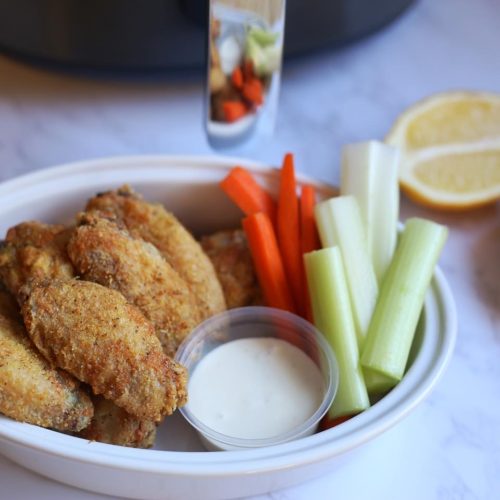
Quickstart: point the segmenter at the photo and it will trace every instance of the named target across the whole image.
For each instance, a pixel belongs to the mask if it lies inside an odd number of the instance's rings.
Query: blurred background
[[[206,1],[162,2],[155,0],[140,3],[143,16],[137,12],[139,2],[0,1],[0,179],[5,179],[37,168],[93,157],[134,154],[179,153],[212,154],[203,129],[205,66]],[[276,165],[285,150],[296,152],[298,170],[335,183],[340,147],[343,143],[384,137],[398,114],[409,105],[431,93],[453,89],[499,90],[500,86],[500,60],[498,56],[500,10],[496,0],[440,0],[387,0],[375,3],[361,0],[330,2],[289,0],[284,65],[275,136],[253,140],[229,152]],[[102,13],[102,19],[92,15],[92,3]],[[157,18],[161,4],[165,17]]]

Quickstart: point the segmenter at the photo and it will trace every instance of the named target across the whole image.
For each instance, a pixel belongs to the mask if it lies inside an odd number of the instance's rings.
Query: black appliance
[[[67,68],[138,71],[205,68],[206,31],[208,23],[208,0],[0,0],[0,51],[36,62],[57,64]],[[305,53],[322,48],[339,46],[378,30],[400,14],[416,0],[288,0],[286,9],[285,58]]]

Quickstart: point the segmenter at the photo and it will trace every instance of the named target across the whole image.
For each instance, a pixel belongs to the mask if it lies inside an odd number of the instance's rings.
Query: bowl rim
[[[133,449],[89,441],[31,425],[17,422],[0,415],[0,441],[6,441],[75,462],[94,464],[117,469],[183,476],[226,477],[282,470],[297,466],[317,463],[356,448],[394,425],[414,409],[431,391],[449,363],[455,342],[457,327],[456,309],[450,288],[441,270],[437,266],[426,300],[426,312],[431,305],[439,312],[440,334],[437,338],[423,337],[435,350],[425,358],[418,357],[401,382],[385,397],[366,411],[339,426],[298,440],[263,448],[221,452],[193,452]],[[194,169],[226,171],[237,163],[267,178],[276,177],[277,171],[261,163],[234,157],[183,155],[138,155],[101,158],[69,163],[28,174],[0,183],[0,197],[31,187],[40,182],[61,182],[67,177],[113,172],[128,173],[142,171],[154,178],[158,170]],[[304,175],[298,175],[299,182],[311,183],[323,194],[334,193],[334,187]]]

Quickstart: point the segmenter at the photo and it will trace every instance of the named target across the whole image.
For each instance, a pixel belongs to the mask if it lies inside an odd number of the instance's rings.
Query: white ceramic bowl
[[[451,293],[442,272],[437,268],[426,299],[425,318],[413,344],[409,368],[402,381],[395,389],[368,410],[335,428],[294,441],[270,447],[228,452],[204,452],[195,431],[178,415],[169,418],[160,430],[155,450],[138,450],[91,442],[27,424],[22,424],[0,416],[0,452],[12,460],[43,475],[84,489],[130,498],[157,499],[221,499],[262,493],[296,484],[334,469],[346,459],[354,459],[357,453],[362,453],[364,444],[397,423],[428,395],[442,374],[452,353],[456,334],[456,313]],[[184,157],[127,157],[82,162],[41,171],[0,184],[0,235],[4,234],[8,227],[27,219],[37,219],[49,222],[69,222],[88,197],[99,191],[107,190],[128,182],[148,199],[161,201],[196,233],[237,226],[242,215],[218,188],[218,182],[235,163],[246,165],[271,190],[276,190],[277,178],[275,171],[246,161],[220,158]],[[332,188],[314,182],[321,197],[332,195]]]

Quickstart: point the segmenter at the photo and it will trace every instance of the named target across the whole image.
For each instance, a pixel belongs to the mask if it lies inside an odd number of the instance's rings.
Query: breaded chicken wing
[[[31,289],[21,291],[25,299],[22,305],[22,313],[28,333],[39,350],[49,361],[90,385],[94,393],[111,400],[139,419],[158,421],[186,402],[186,370],[165,355],[152,325],[136,307],[128,303],[121,293],[95,283],[73,279],[65,281],[58,280],[31,283]]]
[[[131,415],[121,408],[117,406],[111,401],[95,395],[92,399],[94,406],[94,416],[89,426],[81,431],[77,436],[93,441],[122,446],[140,448],[149,448],[153,446],[156,435],[157,425],[152,421],[139,419]]]
[[[53,368],[37,351],[27,335],[19,317],[17,303],[5,292],[0,290],[0,412],[16,420],[67,432],[77,432],[89,425],[93,412],[93,406],[88,396],[79,386],[79,382],[65,372]]]
[[[162,256],[154,246],[139,239],[133,238],[126,230],[121,228],[113,221],[103,217],[97,212],[87,212],[80,215],[77,227],[68,245],[68,253],[75,267],[84,279],[118,290],[133,304],[137,306],[154,325],[166,354],[173,355],[181,342],[200,321],[200,314],[197,302],[186,283]]]
[[[239,307],[263,304],[261,289],[259,285],[244,230],[237,229],[217,232],[211,235],[202,237],[201,244],[203,249],[211,260],[223,289],[228,309]]]
[[[17,296],[19,290],[28,280],[33,279],[37,280],[49,278],[58,278],[63,279],[73,277],[73,268],[66,252],[66,246],[72,230],[61,225],[50,225],[34,221],[29,221],[20,224],[9,229],[0,249],[0,276],[6,287],[13,295]]]
[[[116,191],[112,191],[100,194],[88,201],[87,210],[97,210],[114,215],[122,220],[133,236],[139,237],[155,246],[169,263],[188,284],[200,303],[203,319],[222,311],[226,308],[223,292],[210,259],[205,254],[199,244],[173,214],[169,212],[160,204],[154,204],[146,202],[128,186],[123,186]]]

